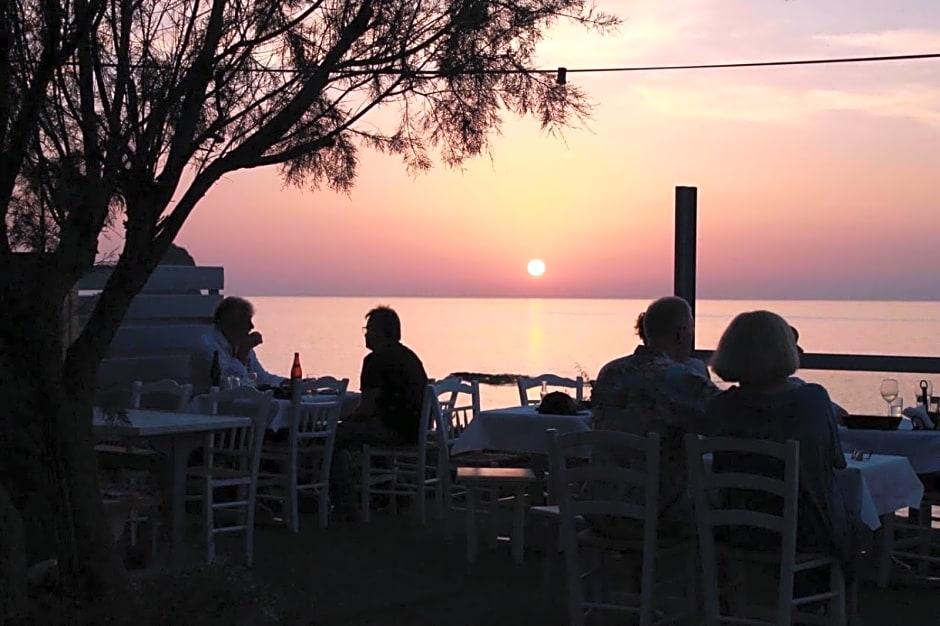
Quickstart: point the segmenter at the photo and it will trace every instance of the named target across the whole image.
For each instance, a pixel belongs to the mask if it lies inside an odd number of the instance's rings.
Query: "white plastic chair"
[[[246,562],[250,566],[253,562],[254,519],[258,477],[264,433],[271,414],[273,390],[261,392],[249,387],[240,388],[222,391],[212,387],[208,400],[208,412],[213,415],[248,417],[252,420],[249,426],[207,434],[203,466],[189,469],[189,474],[203,480],[203,512],[205,517],[206,559],[210,564],[215,558],[215,534],[245,531]],[[234,525],[216,527],[216,514],[222,511],[237,513],[238,520]],[[237,488],[236,499],[228,501],[216,501],[216,489]]]
[[[797,553],[797,513],[799,498],[799,445],[797,441],[778,442],[720,437],[704,438],[691,434],[686,436],[687,470],[690,489],[693,496],[700,548],[704,599],[704,624],[712,626],[725,622],[790,626],[800,606],[823,601],[829,601],[829,623],[834,626],[844,626],[846,622],[846,585],[840,562],[829,554]],[[718,557],[748,562],[779,564],[779,577],[775,614],[772,619],[748,619],[724,614],[721,609],[718,581]],[[734,454],[753,455],[778,460],[783,466],[783,475],[780,479],[738,471],[714,471],[706,455]],[[780,536],[780,552],[744,549],[716,543],[715,532],[720,527],[739,534],[742,528],[761,529]],[[797,573],[826,567],[830,574],[830,589],[826,592],[798,598],[794,592],[794,577]],[[782,513],[777,515],[770,512],[737,508],[734,502],[724,497],[726,490],[742,490],[752,499],[758,494],[769,494],[782,500]]]
[[[480,411],[480,396],[479,383],[475,381],[463,381],[455,377],[448,377],[430,384],[438,401],[440,411],[445,430],[445,437],[448,447],[452,446],[473,419]]]
[[[421,524],[426,524],[426,497],[429,492],[434,492],[438,519],[442,520],[450,506],[451,495],[449,457],[447,438],[448,427],[444,423],[434,387],[429,384],[425,389],[421,413],[417,443],[403,446],[363,445],[361,465],[361,517],[364,522],[370,522],[371,496],[377,494],[390,495],[393,512],[397,510],[397,496],[407,496],[415,499],[418,518]],[[382,465],[375,463],[382,458]]]
[[[559,434],[551,428],[547,433],[549,444],[550,474],[559,509],[560,541],[564,556],[570,625],[581,626],[588,615],[598,611],[635,614],[641,626],[673,622],[695,609],[694,545],[691,541],[677,540],[670,543],[658,537],[660,438],[654,432],[644,437],[614,431],[593,431]],[[663,608],[673,609],[669,615],[654,606],[656,584],[663,588],[677,581],[657,580],[657,563],[684,557],[686,566],[682,575],[685,580],[685,603],[663,603]],[[639,555],[641,559],[639,594],[629,590],[606,590],[618,577],[606,578],[607,554],[612,553]],[[591,521],[602,517],[612,523],[642,529],[638,534],[628,533],[623,538],[604,535],[591,528]],[[589,570],[582,569],[582,551],[594,557]],[[583,586],[584,581],[590,582],[590,592],[586,597]],[[624,493],[636,493],[636,498],[625,498]],[[586,453],[590,455],[590,462],[583,462]]]
[[[262,459],[280,466],[278,470],[261,472],[259,480],[263,486],[274,485],[282,490],[282,495],[261,492],[258,498],[266,500],[274,499],[285,502],[288,522],[292,532],[299,533],[299,497],[302,492],[312,493],[318,497],[318,520],[321,528],[327,528],[328,524],[330,477],[338,422],[344,403],[349,380],[330,377],[293,382],[290,412],[290,428],[287,440],[283,442],[265,444],[262,451]],[[322,393],[316,396],[316,401],[305,402],[305,397],[318,392],[329,391],[328,395]]]
[[[150,409],[176,411],[184,411],[192,396],[193,384],[180,384],[170,378],[151,382],[133,381],[130,402],[130,408],[135,409],[145,408]]]
[[[95,446],[102,466],[120,467],[147,474],[151,491],[159,488],[157,473],[160,455],[145,442],[135,441],[116,441],[114,442],[101,442]],[[170,378],[151,382],[134,381],[132,385],[129,409],[151,409],[171,411],[183,411],[189,403],[192,392],[192,384],[180,384]],[[127,506],[109,505],[115,516],[122,510],[127,510],[126,522],[130,530],[130,542],[132,546],[136,545],[139,524],[152,523],[153,552],[155,553],[160,522],[158,512],[162,505],[161,498],[148,494],[137,493],[129,502],[136,503],[148,502],[149,506]]]
[[[583,392],[584,384],[583,377],[579,376],[576,378],[567,378],[552,374],[544,374],[534,377],[519,377],[517,380],[517,385],[520,397],[520,404],[523,406],[540,404],[541,398],[531,398],[528,391],[534,388],[540,389],[544,383],[549,391],[561,389],[562,390],[571,390],[575,393],[574,398],[577,402],[583,401]]]

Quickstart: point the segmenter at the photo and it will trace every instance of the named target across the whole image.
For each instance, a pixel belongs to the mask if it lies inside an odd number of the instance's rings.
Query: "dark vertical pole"
[[[674,260],[674,295],[681,297],[688,301],[694,317],[695,311],[696,260],[697,191],[696,187],[678,186],[675,191],[675,237]]]

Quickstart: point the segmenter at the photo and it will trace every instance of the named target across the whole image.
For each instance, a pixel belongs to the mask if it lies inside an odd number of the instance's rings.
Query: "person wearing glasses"
[[[361,399],[358,409],[343,421],[339,434],[340,439],[347,441],[353,439],[362,441],[397,445],[415,443],[418,438],[421,411],[428,378],[422,362],[415,352],[401,343],[401,323],[398,314],[389,306],[377,306],[366,314],[365,343],[369,352],[363,360],[360,378]]]

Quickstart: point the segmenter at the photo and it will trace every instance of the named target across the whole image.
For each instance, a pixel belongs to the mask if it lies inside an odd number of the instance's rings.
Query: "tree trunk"
[[[123,608],[130,597],[128,579],[113,542],[103,511],[91,434],[93,387],[86,382],[93,379],[97,363],[85,363],[91,375],[75,380],[73,367],[68,381],[63,367],[61,306],[67,291],[33,260],[5,270],[0,278],[0,295],[4,304],[0,317],[0,404],[4,411],[0,416],[0,484],[23,519],[26,554],[30,563],[52,558],[58,561],[64,590],[74,597],[94,602],[95,607],[126,614]]]
[[[18,512],[10,500],[6,491],[0,485],[0,626],[4,625],[7,619],[14,619],[20,615],[24,607],[26,595],[26,556],[25,552],[22,521]]]

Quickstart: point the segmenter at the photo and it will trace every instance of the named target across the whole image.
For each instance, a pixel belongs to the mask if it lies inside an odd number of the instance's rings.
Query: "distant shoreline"
[[[464,380],[474,381],[483,384],[498,386],[507,386],[515,384],[519,378],[525,377],[524,375],[507,373],[493,374],[474,372],[454,372],[448,375],[454,377]]]

